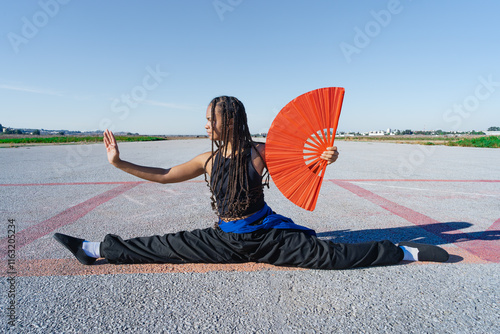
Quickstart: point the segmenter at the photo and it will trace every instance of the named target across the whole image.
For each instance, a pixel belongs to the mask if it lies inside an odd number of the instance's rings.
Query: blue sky
[[[313,89],[330,86],[345,86],[346,92],[338,131],[363,131],[393,129],[434,130],[485,130],[491,126],[500,126],[500,2],[496,1],[267,1],[263,0],[177,1],[94,1],[42,0],[38,1],[4,1],[0,3],[1,60],[0,65],[0,123],[4,126],[27,128],[130,131],[145,134],[204,134],[206,106],[214,96],[233,95],[243,101],[247,110],[251,133],[265,132],[280,109],[295,97]]]

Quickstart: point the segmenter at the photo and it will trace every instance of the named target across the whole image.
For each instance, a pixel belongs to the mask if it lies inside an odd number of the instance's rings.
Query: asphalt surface
[[[402,263],[395,266],[336,271],[302,270],[258,264],[219,265],[138,265],[114,266],[101,259],[95,266],[83,266],[51,238],[54,232],[65,233],[99,242],[108,233],[115,233],[125,238],[166,233],[211,226],[217,218],[210,208],[209,191],[203,177],[184,183],[164,185],[145,182],[114,168],[107,162],[104,145],[78,145],[40,146],[0,149],[0,207],[1,217],[0,242],[2,258],[0,277],[0,331],[27,333],[147,332],[194,333],[500,333],[499,291],[500,231],[500,150],[492,149],[374,143],[357,143],[338,141],[340,159],[328,168],[315,212],[309,212],[297,207],[282,196],[274,186],[265,190],[266,201],[274,210],[316,230],[321,238],[348,243],[384,239],[393,241],[412,240],[439,245],[448,250],[451,256],[448,263]],[[211,148],[207,139],[119,144],[122,158],[140,165],[166,167],[181,163]],[[15,239],[15,254],[7,253],[10,239]],[[9,325],[9,314],[16,318]],[[17,232],[11,236],[12,224]]]

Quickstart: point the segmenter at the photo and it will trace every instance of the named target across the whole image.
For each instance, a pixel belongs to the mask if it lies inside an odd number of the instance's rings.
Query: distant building
[[[337,132],[336,135],[336,137],[353,137],[357,135],[353,132]]]
[[[500,131],[484,131],[485,134],[489,136],[500,136]]]
[[[368,135],[371,136],[384,136],[385,134],[385,132],[380,130],[378,131],[370,131]]]

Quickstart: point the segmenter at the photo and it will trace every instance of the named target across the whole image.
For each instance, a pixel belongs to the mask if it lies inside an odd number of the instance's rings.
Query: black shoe
[[[85,240],[58,233],[55,233],[53,236],[56,240],[69,250],[76,258],[80,262],[85,265],[90,265],[94,263],[96,259],[85,254],[84,250],[82,248],[83,243]]]
[[[405,246],[414,248],[418,249],[418,260],[421,261],[444,262],[448,261],[449,255],[447,251],[437,246],[433,245],[422,244],[410,242],[400,242],[397,246]]]

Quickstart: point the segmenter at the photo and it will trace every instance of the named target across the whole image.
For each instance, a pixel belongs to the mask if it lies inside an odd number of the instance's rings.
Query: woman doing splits
[[[337,243],[317,238],[314,230],[294,223],[291,219],[275,213],[264,201],[263,187],[270,184],[265,158],[265,144],[253,142],[248,128],[246,112],[242,103],[234,97],[223,96],[212,99],[206,111],[207,122],[205,128],[212,143],[212,150],[197,156],[183,164],[166,169],[140,166],[120,159],[118,146],[114,136],[108,129],[103,134],[109,162],[115,167],[143,179],[164,184],[186,181],[204,174],[211,193],[212,207],[219,217],[218,226],[189,231],[124,240],[115,234],[107,234],[102,242],[92,242],[58,233],[54,233],[54,238],[70,251],[82,264],[91,265],[100,257],[113,264],[166,263],[231,263],[258,262],[276,265],[318,269],[339,269],[396,264],[403,260],[444,262],[448,260],[448,253],[440,247],[406,242],[396,245],[388,240],[351,244]],[[339,155],[336,147],[330,147],[320,156],[330,164],[335,162]]]

